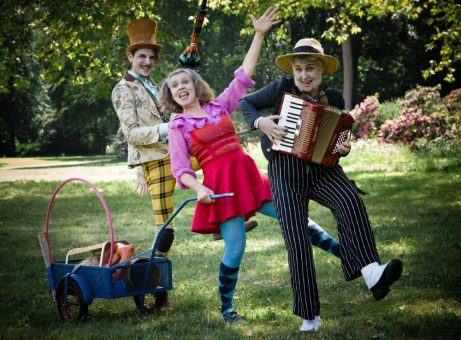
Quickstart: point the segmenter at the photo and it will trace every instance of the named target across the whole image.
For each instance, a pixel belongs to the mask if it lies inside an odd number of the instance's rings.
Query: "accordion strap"
[[[328,97],[326,93],[329,89],[326,85],[322,83],[320,86],[320,90],[318,94],[314,97],[305,92],[302,92],[297,89],[295,85],[292,92],[293,93],[308,101],[312,103],[319,103],[323,105],[328,105]]]
[[[326,90],[324,91],[322,90],[319,94],[320,97],[319,102],[324,105],[328,105],[328,98],[326,94]]]

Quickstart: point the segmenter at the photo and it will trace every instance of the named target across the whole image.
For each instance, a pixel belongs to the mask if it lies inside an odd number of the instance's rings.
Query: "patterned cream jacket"
[[[128,143],[128,166],[132,168],[148,161],[157,160],[167,157],[169,153],[167,139],[161,139],[159,133],[159,124],[163,123],[162,119],[154,102],[142,84],[126,71],[123,79],[115,86],[112,92],[112,102],[121,124],[122,129]]]

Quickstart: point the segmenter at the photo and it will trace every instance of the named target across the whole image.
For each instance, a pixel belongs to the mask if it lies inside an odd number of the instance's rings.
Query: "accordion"
[[[271,147],[271,150],[292,155],[328,167],[334,166],[337,162],[340,156],[337,148],[346,140],[354,122],[353,118],[349,113],[341,111],[335,107],[316,103],[312,103],[289,93],[285,93],[282,99],[280,109],[278,125],[283,127],[288,131],[281,140],[275,140]]]

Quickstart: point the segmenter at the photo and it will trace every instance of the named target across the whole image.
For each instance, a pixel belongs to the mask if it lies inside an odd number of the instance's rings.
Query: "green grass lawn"
[[[322,327],[316,335],[299,335],[300,319],[292,314],[292,299],[286,252],[277,222],[258,214],[259,227],[249,234],[234,305],[247,321],[245,325],[227,326],[220,321],[217,285],[217,270],[223,250],[223,241],[212,241],[212,236],[193,234],[189,230],[194,204],[188,205],[176,218],[176,240],[171,254],[174,287],[170,295],[174,311],[167,315],[152,313],[140,315],[131,297],[110,300],[96,299],[89,307],[89,319],[84,323],[62,322],[57,315],[56,307],[49,292],[45,268],[36,235],[43,230],[47,203],[58,182],[37,182],[25,181],[0,183],[0,231],[3,245],[0,251],[3,262],[0,285],[1,297],[0,312],[1,338],[9,339],[28,338],[85,338],[150,338],[233,339],[237,338],[286,339],[296,338],[343,339],[444,339],[461,337],[461,227],[461,166],[457,156],[415,155],[400,147],[361,142],[354,145],[353,153],[341,161],[349,175],[368,195],[363,196],[375,234],[382,262],[398,256],[404,263],[404,274],[384,300],[375,302],[361,279],[345,282],[339,260],[314,248],[321,307]],[[109,237],[109,230],[104,211],[95,194],[80,184],[69,184],[64,187],[56,199],[51,218],[50,237],[55,259],[62,260],[69,249],[101,242]],[[133,180],[96,183],[108,205],[112,216],[116,238],[130,240],[138,251],[148,250],[153,241],[152,213],[149,198],[135,196]],[[311,217],[332,234],[336,235],[335,221],[329,210],[311,202]],[[194,193],[178,190],[175,194],[176,205]],[[256,148],[249,148],[263,169],[267,165]]]

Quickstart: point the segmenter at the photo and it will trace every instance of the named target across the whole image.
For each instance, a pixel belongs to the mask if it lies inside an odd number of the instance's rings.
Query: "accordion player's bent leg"
[[[321,249],[328,253],[332,254],[339,258],[339,254],[340,250],[339,242],[334,238],[314,221],[309,218],[308,221],[308,231],[310,240],[312,245]],[[265,201],[262,205],[258,212],[262,214],[274,218],[278,218],[272,201]]]
[[[339,165],[330,168],[326,168],[316,164],[311,164],[311,175],[312,185],[310,185],[310,190],[311,198],[317,202],[331,209],[337,221],[338,232],[341,250],[341,261],[345,279],[349,281],[361,276],[361,269],[371,263],[379,262],[379,257],[375,243],[374,235],[371,229],[367,212],[364,204],[356,187],[347,177]]]
[[[316,275],[308,229],[308,173],[309,163],[291,156],[282,154],[276,154],[269,164],[269,176],[274,204],[287,251],[293,294],[293,313],[307,320],[313,320],[320,315],[320,305],[316,280]]]

